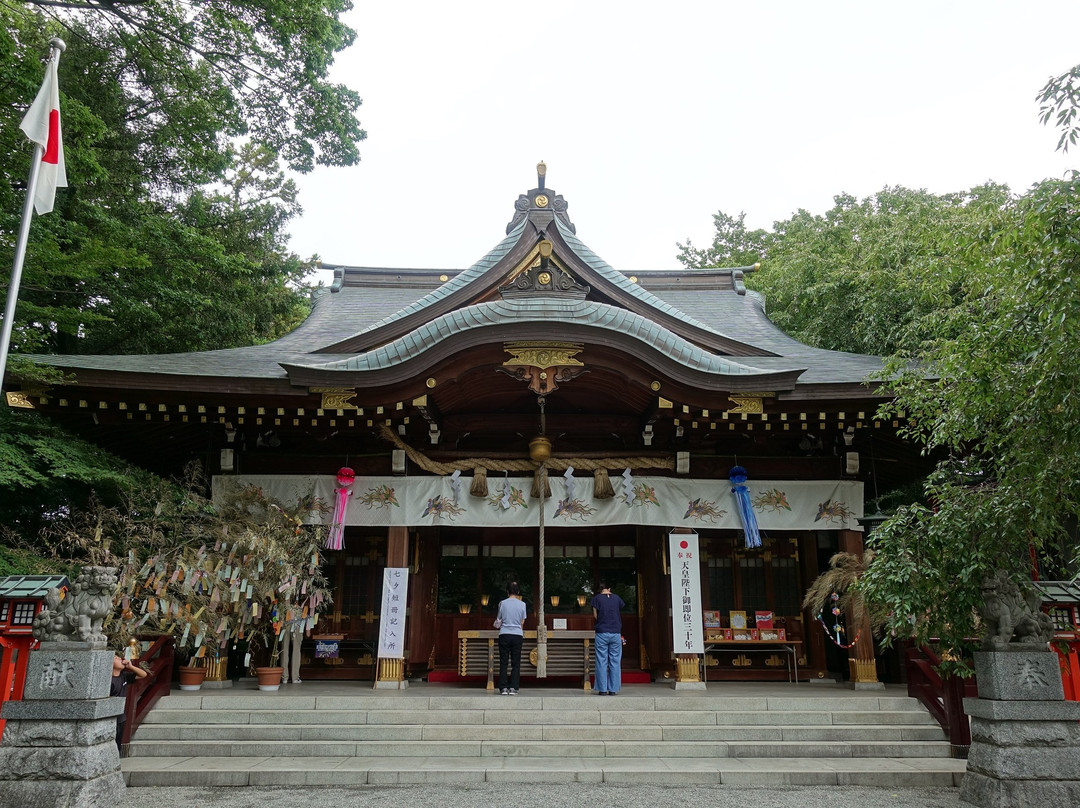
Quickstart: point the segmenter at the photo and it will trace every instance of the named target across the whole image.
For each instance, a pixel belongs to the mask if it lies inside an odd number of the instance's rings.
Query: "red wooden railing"
[[[1062,678],[1065,701],[1080,701],[1080,639],[1056,639],[1051,642],[1051,647],[1058,655]]]
[[[174,645],[172,636],[162,636],[157,638],[146,652],[137,661],[148,671],[148,676],[131,682],[126,690],[124,731],[121,740],[122,746],[127,746],[132,735],[150,710],[161,696],[170,692],[174,661]]]
[[[907,648],[906,653],[906,668],[909,696],[916,698],[929,712],[949,737],[953,758],[966,759],[971,742],[970,720],[963,708],[963,697],[978,697],[977,684],[974,677],[964,678],[953,675],[942,676],[938,671],[941,664],[941,658],[927,646]]]

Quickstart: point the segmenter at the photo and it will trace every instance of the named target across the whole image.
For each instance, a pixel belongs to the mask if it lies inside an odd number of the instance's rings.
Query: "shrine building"
[[[468,269],[431,270],[333,266],[334,283],[315,298],[310,316],[294,331],[266,345],[194,353],[105,356],[35,356],[72,379],[39,394],[21,390],[8,378],[7,404],[33,408],[119,456],[168,477],[195,459],[204,466],[218,495],[235,485],[254,483],[284,502],[311,495],[333,503],[340,469],[353,470],[340,549],[325,550],[326,575],[333,585],[333,607],[321,617],[315,633],[338,639],[338,656],[322,660],[305,645],[302,679],[372,679],[376,672],[384,568],[408,568],[408,607],[402,660],[389,676],[451,679],[466,674],[462,639],[489,628],[508,580],[521,582],[533,629],[541,614],[549,636],[592,630],[590,600],[597,579],[605,578],[624,601],[624,675],[694,679],[701,659],[707,680],[788,680],[794,660],[798,679],[890,677],[875,666],[872,643],[846,650],[801,605],[806,590],[837,551],[862,552],[866,501],[926,474],[926,460],[896,435],[902,422],[874,418],[886,395],[870,379],[882,368],[879,358],[812,348],[786,335],[767,318],[764,301],[744,284],[753,267],[624,273],[610,266],[580,239],[563,197],[547,187],[542,163],[537,185],[514,201],[502,240]],[[706,652],[687,665],[672,595],[670,534],[696,535],[701,607]],[[771,612],[771,629],[788,648],[737,643],[728,632]],[[729,477],[741,468],[761,544],[755,547]],[[626,230],[648,228],[647,210],[635,204]],[[552,493],[541,500],[544,477]]]

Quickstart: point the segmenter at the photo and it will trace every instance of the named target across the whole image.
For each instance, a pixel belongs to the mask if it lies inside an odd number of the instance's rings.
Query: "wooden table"
[[[547,631],[547,647],[548,651],[547,672],[548,676],[581,676],[583,690],[591,690],[590,674],[594,668],[593,647],[595,633],[591,631],[554,630]],[[486,675],[487,679],[486,688],[493,691],[498,662],[498,630],[464,630],[458,632],[458,671],[461,676]],[[536,630],[525,630],[522,650],[522,675],[527,675],[527,666],[536,666]]]
[[[798,683],[798,658],[801,648],[802,640],[711,640],[706,643],[704,647],[706,655],[712,650],[735,649],[746,651],[767,651],[782,648],[790,657],[790,664],[786,666],[789,682]],[[702,665],[705,672],[703,679],[707,680],[707,665]]]

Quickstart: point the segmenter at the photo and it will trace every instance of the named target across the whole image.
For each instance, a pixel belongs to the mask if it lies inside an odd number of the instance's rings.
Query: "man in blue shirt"
[[[591,603],[595,619],[595,684],[599,695],[616,695],[621,688],[621,659],[622,655],[621,610],[626,606],[618,595],[612,593],[609,584],[601,580],[597,586],[599,593],[593,598]]]

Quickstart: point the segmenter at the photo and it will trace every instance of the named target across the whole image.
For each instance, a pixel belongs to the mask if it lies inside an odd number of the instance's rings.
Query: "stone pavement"
[[[752,788],[724,786],[662,786],[576,783],[572,784],[526,784],[485,783],[462,785],[435,785],[280,788],[261,787],[167,788],[129,787],[120,803],[111,808],[189,808],[193,806],[227,806],[231,808],[310,808],[314,806],[400,808],[435,806],[439,808],[474,808],[492,806],[511,808],[579,808],[584,805],[650,808],[705,806],[712,808],[971,808],[959,800],[959,788],[875,788],[851,786]]]

